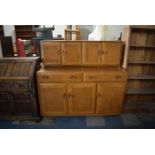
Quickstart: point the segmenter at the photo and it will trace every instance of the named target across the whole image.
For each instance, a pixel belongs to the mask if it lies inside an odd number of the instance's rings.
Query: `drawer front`
[[[110,81],[125,81],[126,77],[126,76],[123,75],[125,74],[117,73],[102,73],[98,74],[92,73],[85,73],[84,76],[84,81],[87,82],[95,82]]]
[[[10,90],[15,89],[30,89],[31,87],[31,83],[28,81],[0,81],[0,89],[7,90],[9,90],[12,89]]]
[[[39,75],[37,76],[38,82],[48,83],[51,82],[82,82],[82,73],[63,74],[60,73],[58,74],[51,73],[53,74],[49,74]]]

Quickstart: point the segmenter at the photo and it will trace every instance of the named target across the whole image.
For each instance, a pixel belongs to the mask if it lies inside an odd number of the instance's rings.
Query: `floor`
[[[15,120],[11,121],[7,120],[0,120],[0,128],[3,129],[155,129],[155,113],[148,113],[144,112],[146,113],[126,113],[121,115],[113,116],[107,116],[79,117],[48,117],[44,118],[40,121],[24,120],[23,121]]]

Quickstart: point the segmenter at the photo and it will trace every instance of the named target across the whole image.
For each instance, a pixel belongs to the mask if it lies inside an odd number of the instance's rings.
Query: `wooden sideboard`
[[[43,41],[41,45],[42,45],[42,52],[43,66],[37,73],[37,77],[38,89],[40,105],[40,111],[42,116],[69,116],[102,115],[107,115],[120,114],[122,111],[125,91],[127,78],[127,73],[126,69],[122,68],[120,64],[123,64],[123,49],[124,43],[119,41],[113,42],[115,41]]]

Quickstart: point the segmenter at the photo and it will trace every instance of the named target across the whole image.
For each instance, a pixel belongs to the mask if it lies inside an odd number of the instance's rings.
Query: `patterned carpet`
[[[6,120],[0,120],[0,128],[3,129],[155,129],[155,113],[126,113],[121,115],[115,116],[105,116],[77,117],[47,117],[38,122],[34,121],[22,121],[16,120],[12,121]]]

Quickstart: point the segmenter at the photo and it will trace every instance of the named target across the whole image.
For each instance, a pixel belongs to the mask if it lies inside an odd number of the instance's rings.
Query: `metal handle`
[[[73,94],[69,93],[68,94],[69,99],[71,97],[73,97]]]
[[[100,92],[99,94],[98,92],[97,97],[102,97],[103,96]]]
[[[66,52],[66,50],[64,49],[62,51],[64,55]]]
[[[90,79],[94,79],[95,77],[91,75],[89,77]]]

